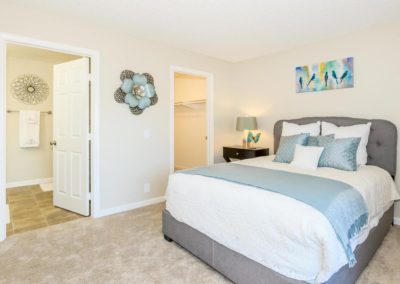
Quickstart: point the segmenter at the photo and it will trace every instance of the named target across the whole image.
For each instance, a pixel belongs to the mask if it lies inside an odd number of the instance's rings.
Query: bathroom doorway
[[[9,43],[6,47],[6,198],[7,225],[6,230],[8,236],[81,218],[89,215],[89,204],[85,201],[84,192],[89,185],[84,184],[89,175],[89,142],[83,133],[88,133],[89,123],[89,59],[85,57],[17,44]]]
[[[0,165],[0,241],[6,240],[6,222],[9,216],[9,212],[6,208],[6,122],[8,114],[6,104],[6,65],[7,61],[6,48],[8,44],[16,44],[41,49],[83,57],[90,61],[90,75],[85,85],[90,85],[90,93],[87,101],[89,101],[89,120],[86,125],[90,132],[85,134],[88,147],[88,159],[86,160],[90,166],[85,172],[87,173],[85,187],[81,187],[83,193],[85,198],[86,208],[80,208],[87,210],[88,214],[95,218],[100,216],[100,181],[99,174],[100,158],[99,151],[100,147],[99,138],[99,120],[100,114],[99,110],[100,90],[99,86],[100,62],[100,55],[98,51],[89,49],[52,42],[10,34],[0,33],[0,97],[4,98],[0,102],[0,133],[2,134],[0,138],[0,156],[3,162]],[[57,190],[57,184],[56,179],[54,181],[54,190]],[[66,77],[74,77],[65,73]],[[55,178],[58,175],[53,172]],[[70,187],[67,192],[71,193]],[[70,198],[74,197],[69,193]],[[59,194],[64,194],[61,190]],[[67,199],[62,202],[66,203]],[[73,154],[69,151],[69,155]],[[56,117],[56,112],[53,116]]]

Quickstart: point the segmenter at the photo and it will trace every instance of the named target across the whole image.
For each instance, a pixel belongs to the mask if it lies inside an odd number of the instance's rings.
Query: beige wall
[[[14,110],[34,110],[45,111],[52,110],[53,101],[52,96],[53,78],[52,80],[53,65],[66,61],[71,60],[76,57],[45,51],[41,51],[26,47],[11,45],[7,49],[7,74],[6,72],[7,96],[6,101],[7,109]],[[19,148],[19,113],[7,113],[7,131],[6,152],[7,156],[6,165],[6,179],[8,184],[13,183],[25,182],[33,180],[52,178],[52,150],[49,143],[52,139],[53,134],[52,115],[45,114],[41,114],[40,121],[40,146],[32,148]],[[11,83],[14,79],[23,74],[34,74],[46,81],[49,87],[49,95],[45,101],[36,105],[31,105],[23,104],[14,98],[10,90]]]
[[[400,68],[400,23],[373,29],[333,40],[315,43],[299,48],[251,60],[236,64],[234,79],[236,91],[231,99],[241,102],[233,106],[231,119],[240,114],[258,115],[259,125],[265,132],[261,143],[272,148],[273,144],[272,133],[274,122],[280,119],[286,119],[308,116],[346,116],[364,118],[377,118],[391,120],[400,131],[400,86],[399,82]],[[350,89],[335,90],[313,93],[295,94],[295,67],[311,63],[334,59],[338,59],[354,55],[354,65],[355,87]],[[400,210],[397,210],[396,216],[400,217]],[[399,178],[396,184],[400,187]]]
[[[334,40],[326,41],[236,64],[232,64],[182,50],[156,45],[80,19],[62,16],[62,11],[57,14],[49,14],[36,9],[25,9],[16,1],[3,3],[0,12],[0,31],[98,50],[101,56],[100,139],[100,153],[101,210],[164,195],[169,167],[169,67],[175,65],[213,73],[215,82],[214,120],[216,161],[222,161],[222,148],[224,144],[240,143],[242,134],[234,131],[234,120],[237,115],[245,114],[258,115],[260,127],[266,130],[260,145],[272,146],[273,142],[271,137],[273,124],[277,119],[316,115],[338,115],[388,119],[400,126],[398,70],[400,53],[399,24],[367,31]],[[295,91],[295,66],[346,56],[355,56],[355,88],[298,95]],[[158,104],[146,110],[143,115],[133,117],[126,106],[114,102],[113,93],[120,83],[119,74],[124,69],[131,69],[138,72],[150,72],[154,77],[159,100]],[[142,137],[145,129],[151,129],[151,138],[146,140]],[[151,193],[144,193],[143,187],[146,182],[151,183]]]
[[[199,104],[194,104],[186,106],[175,106],[174,135],[174,151],[175,157],[174,161],[176,169],[182,169],[205,165],[207,164],[207,143],[205,138],[207,134],[206,102]],[[205,78],[181,74],[176,74],[174,86],[174,102],[184,102],[196,100],[205,100],[207,95],[207,82]]]
[[[170,66],[174,65],[208,72],[214,74],[215,86],[215,100],[214,109],[217,121],[216,126],[220,129],[220,133],[231,132],[230,126],[223,121],[224,102],[228,100],[230,95],[230,77],[231,64],[183,50],[161,46],[138,39],[100,25],[78,18],[66,17],[61,13],[46,13],[38,9],[26,9],[16,1],[1,3],[0,16],[0,31],[4,32],[96,50],[100,52],[100,182],[100,209],[107,209],[146,200],[164,195],[169,173],[169,140],[170,130],[169,126],[170,104]],[[154,76],[156,90],[160,100],[157,104],[145,110],[142,115],[136,116],[131,114],[127,105],[115,103],[113,93],[120,86],[119,73],[125,69],[130,69],[136,72],[148,72]],[[150,183],[151,191],[144,193],[144,183]],[[144,130],[151,130],[150,139],[144,139]],[[216,149],[222,145],[223,141],[216,137],[215,142]]]

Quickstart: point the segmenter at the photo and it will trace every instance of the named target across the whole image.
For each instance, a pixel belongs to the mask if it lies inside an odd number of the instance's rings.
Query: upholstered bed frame
[[[174,241],[234,282],[246,284],[260,283],[293,283],[297,284],[305,282],[286,277],[238,253],[220,244],[202,233],[187,225],[178,221],[165,209],[163,212],[163,230],[164,236],[167,241]],[[310,117],[306,118],[296,119],[284,121],[300,124],[307,124],[321,120],[333,123],[340,126],[346,126],[363,123],[371,122],[371,130],[369,140],[367,147],[368,153],[368,164],[378,166],[385,169],[394,177],[396,173],[397,145],[397,129],[392,123],[384,120],[371,120],[342,117]],[[392,225],[393,219],[393,205],[385,213],[376,227],[372,229],[366,241],[356,248],[355,253],[357,259],[357,263],[351,270],[346,264],[328,280],[327,284],[350,284],[354,283],[365,268],[379,247],[387,233]],[[282,120],[276,123],[274,127],[274,142],[275,152],[279,144],[282,128]]]

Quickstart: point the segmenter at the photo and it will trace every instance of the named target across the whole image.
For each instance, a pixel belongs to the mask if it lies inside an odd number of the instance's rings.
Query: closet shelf
[[[206,103],[206,100],[204,99],[200,99],[202,100],[193,100],[189,101],[175,102],[174,105],[177,106],[185,106],[190,107],[190,105],[198,104],[202,104]]]

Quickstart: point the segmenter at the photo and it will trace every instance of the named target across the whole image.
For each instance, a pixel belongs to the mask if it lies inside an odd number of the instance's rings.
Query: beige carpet
[[[80,283],[191,283],[229,283],[226,279],[190,254],[173,243],[164,242],[161,230],[161,211],[164,205],[160,204],[125,213],[98,219],[86,218],[12,236],[0,244],[0,283],[53,283],[57,282]],[[379,251],[361,277],[357,283],[400,283],[400,227],[393,227]]]

